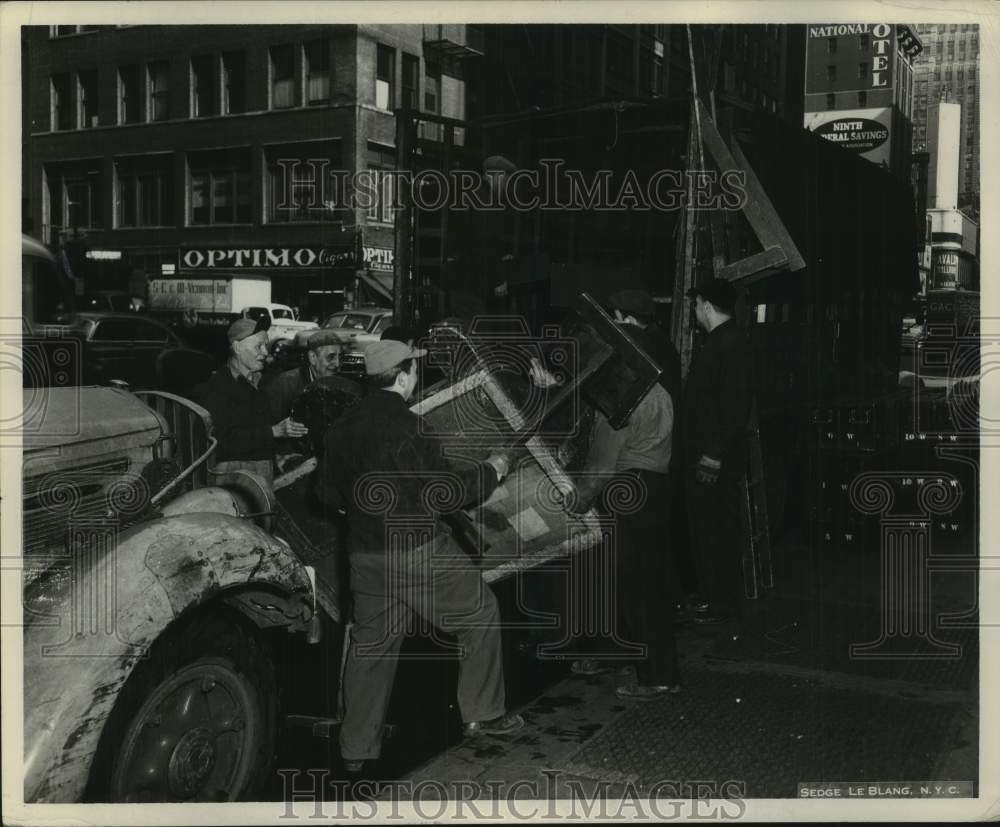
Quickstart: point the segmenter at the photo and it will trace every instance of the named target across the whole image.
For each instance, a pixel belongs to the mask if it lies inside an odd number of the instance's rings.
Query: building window
[[[71,90],[71,80],[69,74],[52,75],[51,82],[51,127],[53,131],[73,129],[73,108]]]
[[[369,190],[372,194],[372,202],[368,210],[367,215],[369,222],[390,223],[394,222],[393,199],[393,174],[392,170],[373,167],[369,167],[368,171],[369,179]]]
[[[275,109],[288,108],[295,106],[294,59],[294,54],[292,45],[274,46],[270,50],[271,94],[271,108]]]
[[[342,168],[339,141],[319,141],[267,147],[265,187],[266,221],[272,223],[283,223],[309,221],[332,221],[335,217],[334,209],[346,203],[346,193],[335,189],[342,184],[333,174]]]
[[[245,150],[224,150],[212,152],[193,153],[189,161],[189,224],[196,225],[247,223],[251,222],[251,208],[249,151]]]
[[[402,56],[402,105],[403,109],[419,110],[420,101],[419,96],[419,58],[413,55],[404,52]]]
[[[149,106],[148,119],[152,121],[161,121],[169,119],[169,67],[167,62],[161,61],[148,64],[147,69],[147,85]]]
[[[869,64],[866,62],[860,62],[858,65],[858,78],[863,80],[868,78],[868,72]]]
[[[394,87],[395,65],[395,49],[379,44],[377,48],[377,58],[375,92],[375,104],[378,109],[391,110],[395,102]]]
[[[439,65],[428,61],[425,67],[424,94],[423,111],[435,114],[441,114],[442,109],[441,96],[441,69]],[[442,139],[443,131],[442,124],[432,123],[423,123],[421,129],[421,138],[437,141]]]
[[[827,50],[828,54],[833,54],[837,53],[838,41],[837,37],[828,37],[827,40]]]
[[[192,103],[191,108],[192,118],[207,117],[214,114],[213,98],[214,82],[214,58],[211,54],[192,57],[191,64],[192,92]]]
[[[305,43],[303,47],[306,77],[306,99],[308,104],[318,104],[330,102],[331,86],[330,61],[330,42],[324,39]]]
[[[116,227],[151,227],[174,225],[173,211],[172,156],[167,155],[137,158],[123,158],[115,160],[116,180]]]
[[[58,185],[60,186],[59,201],[61,208],[61,215],[65,217],[64,229],[69,230],[97,228],[101,226],[100,209],[101,205],[99,181],[100,177],[97,172],[78,177],[69,177],[58,179]]]
[[[858,45],[857,47],[859,52],[864,53],[868,51],[870,47],[870,36],[865,34],[858,35]]]
[[[867,107],[867,91],[862,90],[857,93],[858,107]]]
[[[238,114],[246,111],[245,100],[245,56],[243,52],[229,52],[222,55],[223,93],[223,99],[222,114]]]
[[[836,65],[827,65],[826,73],[826,77],[828,81],[836,80],[837,76],[837,69]]]
[[[62,37],[70,35],[97,31],[99,27],[92,25],[69,25],[67,26],[50,26],[49,29],[50,38]]]
[[[829,110],[834,109],[836,105],[836,95],[833,93],[828,93],[826,96],[826,108]]]
[[[141,94],[139,78],[139,67],[135,65],[119,66],[118,75],[118,123],[123,124],[136,123],[141,120]]]
[[[96,70],[89,70],[78,73],[77,77],[78,97],[78,128],[90,128],[99,126],[98,86]]]

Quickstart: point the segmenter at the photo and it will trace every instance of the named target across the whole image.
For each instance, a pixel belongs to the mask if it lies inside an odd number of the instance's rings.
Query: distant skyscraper
[[[961,103],[961,118],[959,134],[958,204],[968,204],[979,196],[979,27],[975,24],[921,24],[916,28],[925,48],[915,62],[913,150],[929,149],[931,141],[931,126],[928,120],[929,110],[940,101]]]

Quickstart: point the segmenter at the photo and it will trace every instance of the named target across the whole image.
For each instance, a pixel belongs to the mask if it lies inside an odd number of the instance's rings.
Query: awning
[[[393,300],[393,292],[394,274],[374,271],[359,271],[359,277],[363,282],[377,293],[392,302]]]

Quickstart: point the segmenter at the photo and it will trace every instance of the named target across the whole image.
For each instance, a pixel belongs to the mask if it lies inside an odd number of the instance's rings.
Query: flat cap
[[[636,314],[650,316],[655,315],[655,305],[651,295],[646,291],[638,289],[625,289],[611,295],[609,301],[612,307],[627,315],[632,315]]]
[[[734,312],[737,299],[736,291],[730,282],[723,279],[710,279],[687,290],[687,296],[693,298],[700,296],[720,310],[730,314]]]
[[[321,328],[310,335],[306,341],[307,346],[309,350],[315,350],[321,347],[332,345],[344,346],[348,341],[332,329],[323,329]]]
[[[366,371],[367,375],[376,375],[387,371],[408,359],[422,357],[428,352],[424,349],[414,348],[405,343],[393,340],[382,340],[368,344],[365,348],[364,353]]]
[[[230,343],[241,341],[246,338],[256,333],[267,331],[270,326],[270,320],[268,316],[263,315],[257,320],[246,318],[241,318],[232,323],[227,331],[227,336]]]

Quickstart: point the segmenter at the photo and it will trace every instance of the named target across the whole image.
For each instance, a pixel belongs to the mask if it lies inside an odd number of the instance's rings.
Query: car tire
[[[221,611],[185,624],[154,644],[149,659],[140,664],[125,685],[101,738],[91,775],[89,800],[136,803],[187,802],[219,802],[258,799],[268,779],[277,743],[277,687],[272,659],[256,635],[232,614]]]

